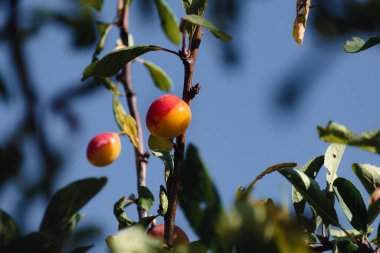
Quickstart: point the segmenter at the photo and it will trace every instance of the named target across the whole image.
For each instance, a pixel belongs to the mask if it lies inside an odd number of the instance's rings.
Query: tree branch
[[[178,193],[180,189],[180,171],[182,163],[184,159],[185,144],[186,138],[186,132],[176,138],[176,142],[174,156],[174,171],[170,181],[168,181],[168,210],[165,216],[165,241],[170,249],[173,245],[173,235],[175,220],[176,213],[178,202]],[[194,35],[191,42],[190,55],[185,51],[183,50],[180,52],[184,67],[184,82],[182,98],[184,101],[190,105],[195,95],[199,92],[200,88],[199,83],[193,87],[192,82],[197,55],[200,44],[202,37],[202,30],[201,26],[198,26]]]
[[[146,180],[147,156],[145,155],[141,121],[141,118],[138,109],[137,102],[137,98],[136,94],[132,85],[131,72],[131,63],[129,63],[124,66],[120,79],[123,85],[124,89],[126,93],[126,97],[128,106],[131,116],[135,119],[137,128],[137,132],[139,143],[138,148],[135,148],[135,158],[137,178],[137,189],[141,186],[146,186]],[[125,0],[118,0],[118,10],[117,8],[118,25],[120,33],[120,37],[122,41],[125,46],[129,46],[129,34],[128,30],[129,24],[129,9]],[[147,216],[147,212],[144,210],[138,207],[138,211],[139,219]]]

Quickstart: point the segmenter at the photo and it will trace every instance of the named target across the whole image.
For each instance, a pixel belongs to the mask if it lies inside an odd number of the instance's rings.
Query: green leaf
[[[329,191],[333,192],[332,186],[334,181],[337,176],[337,171],[342,157],[345,149],[346,145],[338,144],[332,143],[334,144],[330,144],[330,145],[326,151],[324,158],[324,165],[327,169],[329,172],[326,176],[327,182],[329,186]]]
[[[149,225],[154,221],[152,220],[154,220],[160,215],[151,215],[153,216],[149,216],[141,218],[139,222],[137,224],[147,229]]]
[[[368,208],[368,224],[372,224],[375,220],[379,214],[380,212],[380,199],[377,200],[371,203],[370,204]]]
[[[11,252],[19,252],[38,253],[43,252],[56,253],[60,253],[61,251],[62,246],[60,241],[53,235],[41,232],[34,232],[29,234],[16,243],[12,245],[10,250],[8,251]]]
[[[168,207],[168,199],[166,189],[165,190],[164,186],[160,185],[160,193],[159,191],[160,204],[158,212],[161,216],[164,216],[166,214]]]
[[[202,17],[195,15],[191,14],[193,15],[189,15],[182,17],[180,28],[181,32],[185,31],[188,24],[199,25],[207,29],[216,37],[224,41],[228,41],[233,40],[231,36],[215,27],[211,22],[207,20]]]
[[[148,61],[143,60],[142,62],[149,72],[152,79],[156,87],[163,91],[168,92],[173,85],[172,81],[169,76],[165,73],[166,72],[156,65]]]
[[[319,138],[327,142],[331,142],[336,143],[345,144],[358,147],[371,152],[374,153],[380,154],[380,130],[377,130],[365,132],[357,136],[350,130],[344,126],[334,122],[330,122],[325,128],[318,125],[317,131],[318,129]]]
[[[182,3],[184,8],[186,12],[186,14],[190,15],[193,14],[203,17],[204,15],[205,10],[208,4],[208,0],[182,0]]]
[[[175,44],[180,44],[181,40],[181,35],[179,31],[177,20],[176,16],[175,15],[168,4],[167,4],[165,0],[154,0],[161,22],[161,26],[167,37]]]
[[[190,243],[187,247],[188,249],[188,253],[207,253],[208,250],[203,244],[200,240],[196,240],[198,241],[194,241]]]
[[[126,228],[127,228],[136,224],[137,223],[127,217],[126,213],[124,210],[126,207],[134,203],[134,199],[127,199],[124,197],[123,197],[119,199],[114,205],[113,213],[117,220],[119,225],[118,226],[119,230]]]
[[[345,52],[348,53],[357,53],[361,51],[363,51],[376,45],[380,43],[380,37],[378,36],[374,37],[372,37],[366,41],[365,41],[359,37],[352,37],[352,39],[350,42],[349,40],[345,42],[345,43],[343,46]]]
[[[66,226],[71,223],[74,215],[91,199],[103,188],[107,181],[106,178],[88,178],[86,179],[78,180],[57,191],[52,197],[48,206],[46,210],[40,227],[40,231],[54,235],[59,234],[66,229]]]
[[[324,163],[324,156],[319,156],[309,161],[302,167],[299,170],[303,172],[308,176],[313,179],[315,179],[321,168]],[[298,192],[294,186],[292,186],[292,200],[297,217],[297,219],[299,215],[303,215],[305,207],[306,202],[307,201],[303,199],[302,195]]]
[[[352,182],[344,178],[336,178],[333,184],[333,189],[336,196],[340,204],[345,215],[349,221],[352,226],[357,230],[366,233],[368,224],[368,216],[365,204],[363,199],[359,191]]]
[[[0,249],[6,248],[8,246],[13,242],[19,238],[19,234],[18,227],[14,219],[6,212],[0,209]]]
[[[325,193],[321,191],[319,186],[317,182],[308,176],[304,172],[291,168],[286,168],[278,171],[283,175],[296,189],[308,203],[317,213],[322,219],[325,224],[328,225],[340,226],[338,220],[337,214],[331,201],[327,198]]]
[[[130,115],[125,113],[125,112],[116,95],[114,95],[113,100],[113,109],[115,120],[123,134],[126,134],[135,148],[138,149],[139,145],[138,135],[137,130],[136,122],[134,118]]]
[[[139,56],[151,51],[161,50],[161,48],[157,46],[149,45],[137,45],[139,46],[134,46],[117,49],[110,53],[106,55],[98,61],[93,62],[93,63],[86,67],[83,73],[82,82],[92,76],[101,77],[106,77],[113,76],[129,62]]]
[[[191,226],[205,245],[208,246],[216,239],[215,227],[223,213],[222,205],[216,188],[208,174],[207,170],[199,155],[198,151],[194,145],[190,144],[188,147],[185,158],[181,167],[180,179],[181,179],[182,190],[180,193],[180,204]]]
[[[297,166],[297,163],[281,163],[269,167],[266,169],[261,173],[251,182],[249,186],[245,188],[240,186],[236,194],[236,200],[242,200],[248,197],[256,183],[260,180],[265,176],[273,172],[280,170],[284,168],[295,167]]]
[[[332,236],[335,240],[340,241],[347,240],[351,240],[352,237],[349,237],[345,232],[341,230],[333,229],[330,226],[328,230],[331,237]],[[345,231],[349,233],[349,234],[356,238],[361,238],[359,237],[363,236],[363,232],[355,229],[350,229]]]
[[[70,253],[86,253],[89,249],[93,248],[94,245],[87,245],[89,246],[84,246],[73,249],[75,250],[70,251]]]
[[[368,194],[372,194],[376,188],[380,187],[380,168],[370,164],[360,164],[356,163],[352,165],[352,169],[363,185],[368,193]]]
[[[132,229],[125,230],[115,235],[106,238],[106,242],[109,249],[112,253],[125,253],[129,252],[138,253],[158,253],[162,252],[161,248],[163,243],[162,241],[154,238],[147,235],[145,230],[138,226],[137,226]]]
[[[162,150],[170,152],[173,148],[173,142],[170,140],[157,137],[153,135],[150,135],[148,139],[148,145],[151,150]]]
[[[103,3],[103,0],[80,0],[81,4],[85,6],[93,8],[98,11],[101,11]]]
[[[112,23],[108,23],[96,22],[97,30],[99,36],[99,40],[97,44],[93,59],[94,61],[97,60],[96,57],[97,56],[101,53],[104,48],[104,44],[108,34],[113,25]]]
[[[172,173],[174,169],[174,160],[172,155],[169,151],[161,150],[152,150],[151,153],[155,156],[162,160],[164,164],[165,168],[165,182],[167,182],[169,177]]]
[[[138,206],[147,211],[148,211],[153,207],[154,201],[154,197],[150,190],[147,187],[143,186],[139,186],[138,191],[139,196],[138,201]]]

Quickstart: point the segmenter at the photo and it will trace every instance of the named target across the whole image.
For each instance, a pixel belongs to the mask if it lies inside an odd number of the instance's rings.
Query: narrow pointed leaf
[[[194,145],[190,144],[188,147],[183,165],[181,167],[181,172],[180,176],[182,188],[180,195],[180,204],[190,224],[203,243],[207,243],[208,245],[217,239],[216,234],[215,227],[223,213],[223,209],[217,190],[210,177],[204,164],[199,155],[198,151]]]
[[[122,132],[122,134],[127,134],[135,148],[139,148],[139,143],[137,129],[136,122],[134,118],[130,115],[125,113],[125,112],[116,95],[114,95],[113,102],[113,106],[114,116],[117,123],[119,127]]]
[[[330,144],[330,145],[326,151],[324,158],[324,165],[327,169],[328,170],[328,174],[326,176],[327,182],[329,186],[329,191],[333,192],[332,185],[334,181],[337,176],[337,171],[342,157],[345,149],[346,145],[333,143],[334,144]]]
[[[207,29],[216,37],[224,41],[228,41],[233,40],[231,36],[215,27],[211,22],[197,15],[189,15],[182,17],[182,19],[180,29],[181,31],[185,31],[186,26],[187,28],[188,23],[195,25],[199,25]]]
[[[181,40],[181,35],[178,26],[177,19],[170,7],[165,0],[154,0],[161,22],[161,26],[164,32],[169,39],[175,44],[180,44]]]
[[[103,0],[80,0],[81,4],[85,6],[93,8],[98,11],[101,11],[102,9],[103,4]]]
[[[293,37],[297,43],[298,45],[302,45],[306,28],[307,22],[310,6],[310,0],[297,0],[296,11],[296,17],[294,22],[293,31]]]
[[[162,160],[164,164],[165,168],[165,182],[167,182],[169,177],[172,173],[174,169],[174,162],[173,155],[169,152],[171,151],[161,150],[152,150],[151,153],[155,156]]]
[[[83,81],[92,76],[101,77],[107,77],[115,75],[118,71],[122,69],[126,64],[134,59],[139,56],[151,51],[156,51],[161,49],[160,47],[151,45],[137,45],[139,46],[134,46],[122,48],[116,50],[106,55],[99,60],[94,62],[85,68],[83,74],[82,81]]]
[[[346,179],[342,178],[336,178],[333,184],[333,189],[336,196],[342,208],[345,215],[351,224],[355,229],[365,233],[367,232],[368,220],[368,216],[365,204],[363,199],[358,189],[354,185],[353,183]]]
[[[75,214],[91,199],[103,188],[107,181],[106,178],[89,178],[85,179],[76,181],[57,191],[52,197],[46,210],[40,227],[40,231],[51,234],[57,234],[61,232],[70,221]]]
[[[361,182],[368,193],[368,194],[372,194],[376,188],[380,187],[380,167],[375,166],[370,164],[358,164],[356,163],[352,165],[352,169]]]
[[[279,171],[296,189],[309,204],[317,213],[322,219],[325,224],[330,224],[335,226],[339,226],[338,218],[335,210],[332,204],[321,190],[317,182],[305,174],[305,173],[292,168],[286,168]]]
[[[158,213],[163,216],[166,214],[168,207],[168,199],[166,190],[161,184],[160,186],[160,193],[159,191],[160,204],[159,208]]]
[[[138,206],[147,211],[148,211],[153,207],[154,201],[154,197],[150,190],[147,187],[143,186],[139,186],[138,191],[139,196],[138,201]]]
[[[97,24],[96,24],[99,37],[99,40],[97,44],[96,49],[94,53],[94,61],[96,57],[101,53],[104,48],[105,41],[109,32],[113,25],[112,23],[107,23],[97,22]]]
[[[376,45],[380,43],[380,36],[375,36],[377,37],[372,37],[366,41],[365,41],[359,37],[352,37],[352,40],[347,40],[343,46],[345,52],[348,53],[357,53],[363,51]]]
[[[148,61],[145,61],[144,59],[143,64],[146,67],[149,72],[152,79],[156,87],[163,91],[168,92],[173,85],[172,81],[169,76],[165,73],[165,71],[156,65]]]

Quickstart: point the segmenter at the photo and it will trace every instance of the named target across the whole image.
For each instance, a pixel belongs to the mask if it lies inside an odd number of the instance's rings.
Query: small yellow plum
[[[119,136],[117,133],[109,132],[105,132],[97,135],[90,141],[87,147],[87,153],[86,151],[88,161],[93,165],[99,167],[103,167],[108,165],[114,162],[118,157],[121,151],[121,144]]]

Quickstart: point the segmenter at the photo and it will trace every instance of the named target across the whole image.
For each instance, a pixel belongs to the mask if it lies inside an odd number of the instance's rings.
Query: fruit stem
[[[185,144],[186,138],[186,132],[177,137],[174,152],[174,169],[173,174],[168,182],[167,188],[168,194],[168,210],[165,216],[165,233],[164,237],[168,247],[172,249],[173,243],[173,235],[176,213],[178,202],[178,193],[180,189],[180,173],[181,165],[184,159]],[[198,84],[193,87],[192,82],[194,71],[194,69],[198,51],[202,37],[202,30],[201,26],[198,26],[190,44],[191,46],[190,51],[183,50],[180,52],[182,61],[184,66],[184,82],[182,98],[186,103],[190,105],[195,95],[199,92],[200,86]]]
[[[137,190],[141,186],[146,186],[146,180],[147,156],[145,155],[141,121],[141,119],[138,108],[137,103],[137,96],[132,85],[131,72],[131,63],[128,63],[123,67],[122,72],[120,79],[125,91],[128,106],[131,116],[135,119],[136,123],[137,131],[137,135],[139,142],[139,146],[135,150],[135,156],[137,179]],[[117,22],[119,29],[120,33],[120,37],[122,41],[125,46],[129,46],[130,42],[128,38],[129,32],[128,33],[129,21],[129,9],[126,3],[126,0],[118,0],[118,5],[117,12],[118,22]],[[140,219],[147,216],[147,212],[141,208],[137,207],[139,218]]]

